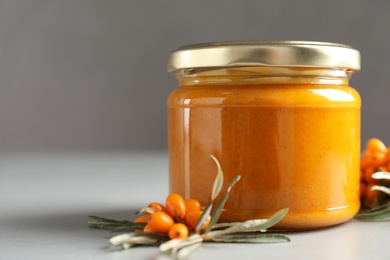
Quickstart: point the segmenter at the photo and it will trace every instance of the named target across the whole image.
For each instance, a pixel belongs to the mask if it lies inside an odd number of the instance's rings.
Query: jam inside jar
[[[315,66],[290,64],[258,65],[236,64],[232,66],[213,66],[207,67],[195,65],[187,68],[175,68],[180,87],[173,91],[168,98],[168,134],[170,185],[170,192],[176,192],[187,198],[196,198],[205,206],[210,200],[210,194],[217,169],[210,155],[214,155],[220,162],[225,178],[224,191],[235,175],[240,175],[241,179],[233,188],[219,220],[223,222],[243,221],[251,219],[267,218],[283,208],[289,208],[289,212],[275,228],[294,230],[317,228],[338,224],[351,219],[360,209],[359,188],[360,127],[360,112],[361,102],[359,94],[349,84],[350,74],[358,68],[351,66],[331,66],[323,60],[324,66]],[[333,48],[348,48],[337,46]],[[257,46],[264,46],[256,42]]]

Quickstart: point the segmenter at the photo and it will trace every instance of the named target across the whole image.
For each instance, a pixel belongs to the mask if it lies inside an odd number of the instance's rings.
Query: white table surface
[[[153,201],[164,201],[168,191],[167,156],[165,152],[135,152],[131,153],[102,153],[0,154],[0,260],[17,259],[41,260],[50,259],[103,259],[107,260],[136,259],[168,259],[160,254],[157,247],[143,247],[126,250],[110,250],[108,240],[112,235],[107,231],[87,228],[87,215],[94,215],[116,219],[134,219],[133,212]],[[307,232],[289,234],[292,241],[288,243],[272,244],[205,244],[191,259],[314,259],[390,259],[390,222],[368,223],[353,220],[335,227]]]

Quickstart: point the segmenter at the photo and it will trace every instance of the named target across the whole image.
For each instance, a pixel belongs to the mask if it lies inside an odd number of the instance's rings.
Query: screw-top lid
[[[181,47],[170,53],[167,71],[172,72],[181,69],[224,67],[247,66],[269,66],[292,67],[331,68],[336,68],[352,70],[360,70],[360,52],[347,45],[335,43],[306,41],[241,41],[239,42],[218,42],[195,44]]]

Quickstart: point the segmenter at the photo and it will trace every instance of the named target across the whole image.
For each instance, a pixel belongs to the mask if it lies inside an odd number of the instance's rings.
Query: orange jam
[[[252,64],[246,65],[201,67],[175,68],[180,87],[172,92],[168,99],[168,113],[170,192],[176,192],[187,198],[196,198],[204,205],[208,204],[217,168],[210,155],[214,155],[220,162],[225,178],[224,191],[235,175],[241,175],[241,180],[234,186],[226,203],[220,221],[227,222],[263,218],[267,218],[283,208],[289,208],[289,212],[276,228],[286,229],[306,229],[324,227],[344,222],[352,218],[360,208],[359,191],[360,121],[360,111],[361,101],[358,93],[348,85],[349,76],[356,67],[336,67],[325,62],[322,67],[285,64],[269,66]],[[333,48],[348,48],[337,45]]]

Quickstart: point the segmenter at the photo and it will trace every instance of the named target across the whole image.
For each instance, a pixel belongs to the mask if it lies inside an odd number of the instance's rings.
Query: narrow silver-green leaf
[[[221,191],[223,184],[224,177],[223,176],[223,172],[220,165],[219,161],[212,155],[210,155],[211,157],[214,161],[217,167],[218,172],[216,177],[214,181],[211,197],[211,201],[209,203],[206,207],[198,221],[196,228],[196,232],[199,232],[204,226],[207,220],[207,219],[210,215],[213,205],[215,199]]]
[[[145,207],[141,209],[136,212],[135,214],[141,214],[143,213],[150,214],[160,211],[160,210],[149,207]]]
[[[215,229],[219,229],[226,228],[230,227],[240,222],[223,222],[221,223],[215,223],[211,229],[211,230]]]
[[[215,223],[217,223],[218,220],[220,216],[224,206],[229,196],[229,194],[232,188],[240,179],[241,178],[240,175],[237,175],[232,181],[229,186],[227,190],[222,198],[219,202],[211,216],[211,219],[209,224],[206,230],[206,233],[210,231],[213,227]]]
[[[362,221],[369,222],[375,222],[390,221],[390,210],[384,212],[370,213],[371,214],[366,213],[362,214],[358,214],[355,218]]]
[[[244,235],[239,234],[237,235],[226,235],[218,237],[212,238],[211,237],[211,241],[216,242],[241,243],[272,243],[285,242],[289,242],[290,238],[285,235],[281,234],[258,234]]]
[[[386,187],[390,188],[390,180],[384,179],[379,179],[379,184],[385,187]]]
[[[248,224],[246,228],[245,226],[246,222],[244,222],[242,223],[245,228],[241,231],[239,232],[251,232],[264,231],[273,226],[279,222],[285,217],[288,212],[288,208],[286,208],[279,211],[273,215],[269,218],[265,220],[266,221],[260,219],[258,224],[256,224],[255,220],[252,224],[250,221],[247,221],[249,225]]]
[[[263,229],[267,229],[275,225],[281,221],[287,214],[289,210],[288,208],[284,208],[276,213],[270,217],[266,223],[260,228]]]
[[[179,250],[174,254],[172,255],[175,260],[180,260],[187,259],[196,251],[201,248],[202,243],[200,242],[190,245],[187,246]]]
[[[214,200],[212,200],[206,207],[199,219],[197,225],[195,229],[196,232],[198,232],[203,229],[204,226],[207,220],[207,219],[210,215],[212,207]]]
[[[268,221],[267,219],[256,219],[254,220],[250,220],[243,222],[238,222],[234,224],[228,228],[221,230],[219,230],[211,231],[205,234],[205,236],[207,239],[225,235],[230,234],[242,232],[248,232],[250,231],[246,231],[250,228],[257,227],[262,225]],[[256,230],[259,231],[264,231],[262,230]]]
[[[135,246],[135,244],[127,243],[123,243],[122,245],[124,249],[128,249],[134,246]]]
[[[370,210],[363,213],[358,213],[361,214],[369,213],[380,212],[385,211],[389,209],[390,209],[390,204],[387,204],[385,205],[371,209]]]
[[[370,189],[373,190],[378,190],[385,193],[390,195],[390,188],[389,188],[382,186],[375,185]]]
[[[229,234],[241,232],[253,232],[264,231],[278,223],[278,222],[284,218],[284,217],[288,212],[288,208],[286,208],[281,210],[273,215],[268,219],[260,219],[250,220],[243,222],[239,222],[228,228],[223,230],[210,231],[207,235],[207,237],[216,237]]]
[[[107,229],[113,229],[124,226],[130,227],[134,225],[134,223],[126,220],[120,221],[110,219],[94,216],[89,216],[88,219],[88,225],[90,228]]]
[[[377,171],[379,172],[374,172],[376,173],[372,174],[372,178],[377,179],[385,179],[390,180],[390,174],[389,172]]]
[[[172,239],[167,241],[163,243],[159,246],[160,251],[165,252],[169,251],[170,250],[174,250],[180,248],[197,243],[199,243],[203,241],[203,238],[198,234],[194,234],[184,239]]]
[[[143,233],[125,233],[127,234],[123,234],[112,237],[109,241],[113,246],[124,245],[124,247],[127,247],[133,245],[157,245],[161,239],[162,238],[155,235]]]
[[[213,200],[217,197],[221,190],[223,185],[224,179],[223,171],[222,170],[219,162],[214,155],[210,155],[217,167],[217,175],[214,182],[212,190],[211,199],[212,200]]]
[[[118,227],[111,230],[111,233],[122,232],[132,232],[136,230],[143,230],[143,229],[147,223],[139,222],[138,223],[134,223],[127,225],[123,225]]]
[[[390,219],[390,205],[386,205],[368,211],[366,212],[360,213],[355,216],[355,219],[362,220],[360,221],[372,222],[389,221]]]

